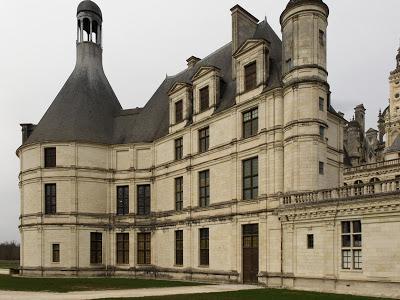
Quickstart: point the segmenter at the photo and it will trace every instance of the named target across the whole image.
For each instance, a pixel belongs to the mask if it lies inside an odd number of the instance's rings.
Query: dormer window
[[[257,87],[257,66],[256,62],[252,62],[244,67],[245,69],[245,91],[249,91]]]
[[[179,100],[179,101],[175,103],[175,122],[176,124],[182,122],[183,120],[183,100]]]
[[[200,112],[202,112],[208,109],[209,107],[209,87],[207,86],[199,90],[200,94]]]

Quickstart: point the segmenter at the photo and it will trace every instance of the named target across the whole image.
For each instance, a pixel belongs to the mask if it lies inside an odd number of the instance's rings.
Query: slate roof
[[[400,134],[399,137],[398,135],[392,144],[389,148],[387,148],[385,152],[388,153],[396,152],[400,152]]]
[[[78,44],[78,58],[76,67],[67,81],[25,144],[40,142],[57,142],[78,141],[108,144],[117,144],[147,142],[151,142],[168,134],[169,130],[169,101],[168,92],[174,83],[179,82],[191,83],[192,76],[203,66],[213,66],[219,68],[222,79],[221,99],[218,101],[215,113],[228,109],[235,104],[236,81],[232,80],[232,44],[228,43],[213,53],[196,63],[196,65],[164,80],[154,94],[143,108],[123,110],[109,83],[104,74],[101,61],[101,52],[97,58],[96,49],[102,50],[95,45],[88,43]],[[258,24],[253,38],[267,40],[271,43],[270,62],[270,75],[266,90],[274,89],[281,86],[281,59],[282,45],[281,41],[266,20]]]

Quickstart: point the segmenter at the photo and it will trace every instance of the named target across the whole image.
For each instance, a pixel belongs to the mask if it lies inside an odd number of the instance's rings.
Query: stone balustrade
[[[370,183],[349,186],[345,186],[337,188],[326,190],[319,190],[310,192],[298,193],[291,193],[283,194],[280,199],[280,204],[284,206],[289,205],[293,205],[307,203],[313,203],[334,200],[342,200],[359,197],[360,198],[371,195],[386,194],[384,193],[399,192],[400,194],[400,179],[393,179],[391,180],[381,181]]]
[[[344,174],[357,172],[369,170],[384,167],[400,165],[400,159],[395,159],[393,160],[384,161],[370,164],[367,164],[354,167],[344,169]]]

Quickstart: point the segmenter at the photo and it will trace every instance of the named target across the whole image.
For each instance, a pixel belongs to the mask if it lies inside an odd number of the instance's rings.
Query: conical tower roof
[[[77,44],[77,60],[75,68],[63,87],[55,99],[26,142],[25,144],[39,142],[63,142],[78,141],[108,144],[112,142],[114,119],[120,112],[122,108],[115,94],[104,73],[102,62],[102,49],[100,45],[90,41],[83,41]],[[84,1],[79,5],[86,4],[92,2],[90,1]],[[98,14],[100,10],[96,4],[98,10],[91,13]],[[88,7],[95,7],[91,5]]]

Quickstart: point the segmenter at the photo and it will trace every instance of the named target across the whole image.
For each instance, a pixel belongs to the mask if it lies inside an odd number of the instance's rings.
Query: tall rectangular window
[[[204,170],[206,171],[199,172],[199,206],[201,207],[205,207],[209,206],[210,200],[210,185],[209,174],[209,170]]]
[[[243,161],[243,200],[256,199],[258,196],[258,158],[256,157],[257,158],[253,158]]]
[[[357,220],[358,221],[346,221],[341,223],[341,235],[342,257],[342,269],[347,269],[362,270],[362,232],[361,221]]]
[[[320,175],[324,175],[324,170],[325,172],[324,167],[324,162],[319,162],[319,173]]]
[[[324,126],[320,126],[319,129],[319,134],[322,140],[323,139],[325,138],[325,127]]]
[[[324,98],[320,97],[319,100],[319,109],[320,111],[324,111],[325,107],[325,102]]]
[[[203,266],[208,266],[209,264],[209,229],[207,228],[203,228],[199,230],[200,239],[199,240],[200,248],[199,246],[200,254],[200,265]]]
[[[325,32],[323,30],[319,30],[319,42],[321,46],[325,46]]]
[[[55,263],[59,263],[60,261],[60,244],[52,244],[52,262]]]
[[[176,231],[175,232],[175,264],[180,266],[183,265],[183,232],[182,230],[178,230]]]
[[[207,86],[199,90],[200,98],[200,112],[207,110],[209,107],[209,87]]]
[[[307,237],[307,249],[314,249],[314,235],[312,234],[308,234]]]
[[[117,240],[116,242],[117,260],[117,264],[129,264],[129,233],[117,233],[116,236]]]
[[[175,140],[175,160],[181,160],[183,157],[183,138],[179,138]]]
[[[45,184],[45,214],[55,214],[56,212],[56,184]]]
[[[245,91],[248,91],[254,89],[257,85],[257,67],[256,62],[252,62],[244,67],[245,79]]]
[[[52,168],[56,167],[56,148],[54,147],[49,147],[51,148],[46,148],[44,149],[45,163],[45,168]]]
[[[243,138],[247,138],[256,135],[258,132],[258,108],[254,108],[254,109],[247,111],[243,113]]]
[[[129,186],[118,186],[117,189],[117,215],[125,215],[129,213]]]
[[[151,202],[151,198],[150,185],[138,185],[137,188],[137,214],[140,215],[148,215],[150,214]]]
[[[95,232],[91,232],[90,237],[90,263],[93,264],[101,264],[102,262],[102,233]]]
[[[175,122],[176,124],[181,122],[182,120],[183,122],[183,102],[184,101],[180,100],[179,101],[175,103]]]
[[[202,153],[208,151],[209,147],[209,127],[207,127],[200,130],[199,131],[199,152]]]
[[[151,264],[151,233],[138,233],[137,238],[137,263],[142,265]]]
[[[175,178],[175,210],[177,211],[181,211],[183,208],[183,177],[178,177],[180,178]]]

